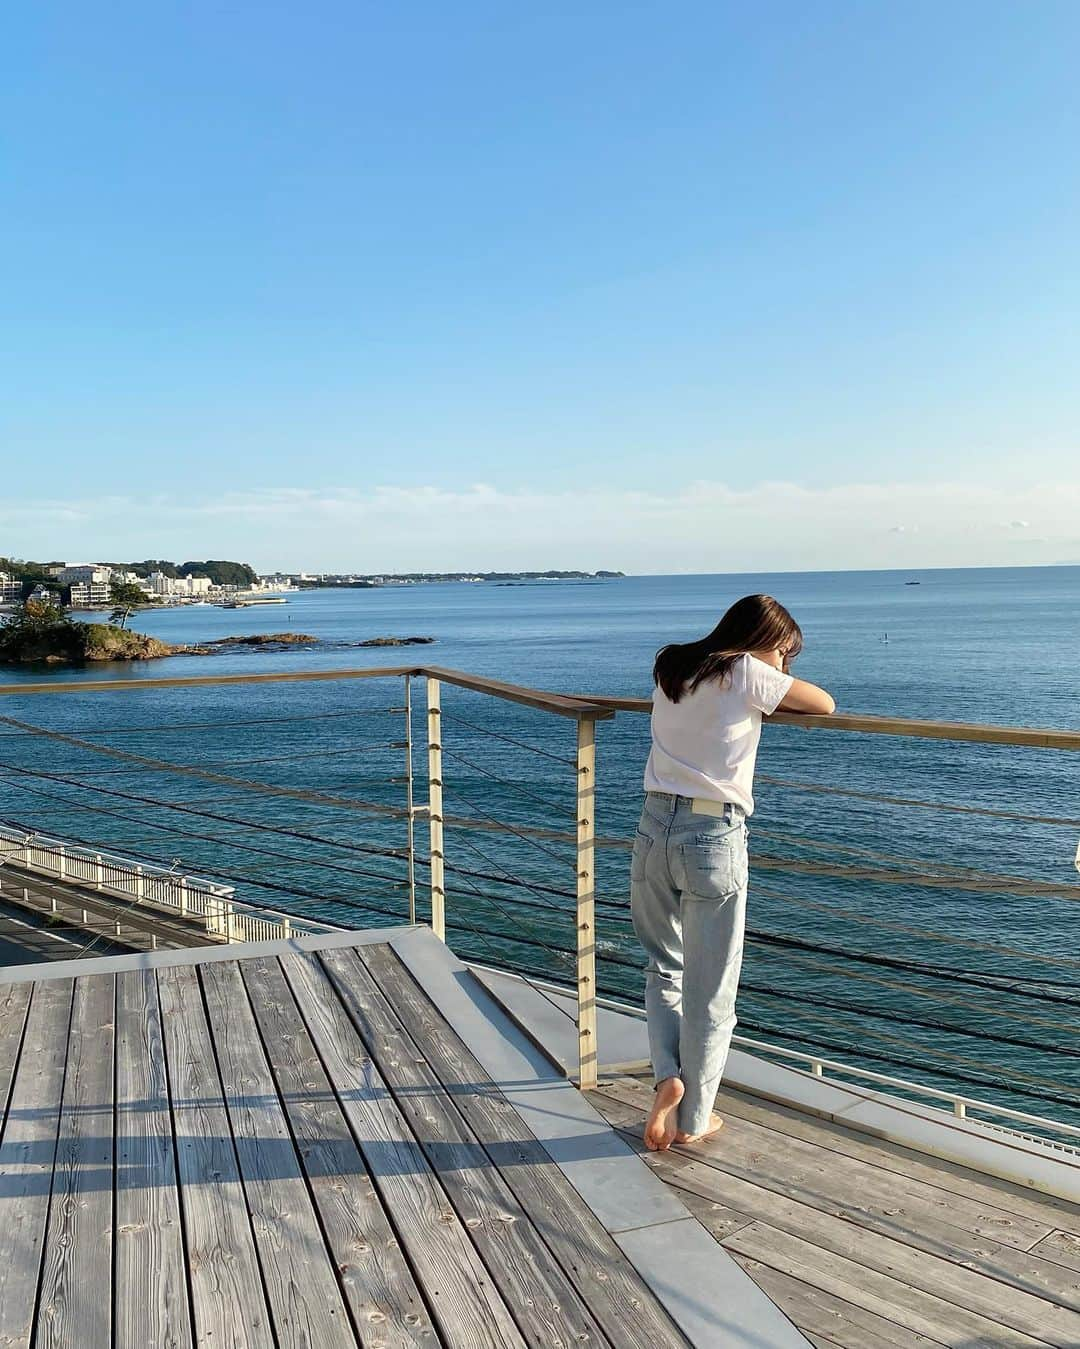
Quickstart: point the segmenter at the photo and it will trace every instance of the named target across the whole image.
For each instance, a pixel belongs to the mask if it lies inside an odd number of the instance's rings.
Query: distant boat
[[[910,580],[903,583],[907,586],[916,586],[921,585],[921,582],[917,580]]]

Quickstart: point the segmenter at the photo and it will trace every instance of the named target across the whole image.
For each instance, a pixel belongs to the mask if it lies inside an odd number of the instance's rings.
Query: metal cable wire
[[[1032,975],[1011,975],[952,966],[928,965],[895,957],[880,956],[850,949],[831,946],[748,927],[746,931],[747,940],[756,944],[777,946],[835,956],[840,959],[900,970],[928,978],[967,983],[1000,993],[1058,1003],[1080,1006],[1080,997],[1075,998],[1049,990],[1062,989],[1080,991],[1080,983]],[[628,934],[633,932],[631,920],[622,914],[612,914],[598,907],[609,902],[597,900],[598,916],[605,922],[625,929]],[[1010,983],[1041,985],[1037,990],[1009,987]]]
[[[567,1016],[565,1009],[555,1002],[546,990],[536,984],[526,975],[521,975],[531,988],[557,1011]],[[566,952],[559,948],[553,947],[542,941],[530,944],[539,944],[553,954],[569,956],[573,953]],[[490,945],[486,938],[482,938],[487,949],[494,954],[497,963],[502,961],[502,955]],[[502,912],[504,917],[508,917],[510,921],[514,921],[512,915],[506,915],[496,899],[495,901],[496,907]],[[518,939],[514,936],[503,937],[504,941],[514,941]],[[475,935],[480,935],[479,930],[474,928]],[[494,899],[494,897],[487,896],[486,898]]]
[[[538,796],[517,784],[506,780],[476,764],[463,755],[451,749],[443,743],[441,752],[525,799],[559,814],[566,809],[565,803],[559,804]]]
[[[539,900],[539,907],[562,914],[565,912],[558,907],[543,899],[539,891],[535,891],[529,883],[518,878],[512,878],[515,884],[523,886],[536,894]],[[490,858],[466,838],[458,838],[458,842],[463,844],[482,859],[488,865],[503,870],[498,862]],[[466,873],[460,870],[455,873],[465,878]],[[494,877],[495,881],[499,881],[499,877]],[[509,872],[503,874],[509,877]]]
[[[786,948],[784,958],[825,973],[870,984],[896,992],[914,995],[941,1004],[955,1006],[1031,1026],[1061,1029],[1060,1018],[1053,1020],[1049,1018],[1031,1015],[998,1006],[990,1009],[970,999],[932,989],[923,989],[908,983],[888,979],[863,971],[851,969],[840,969],[811,955]]]
[[[840,999],[829,999],[816,992],[810,997],[776,990],[743,979],[740,983],[740,993],[751,993],[757,996],[801,1004],[808,1002],[815,1006],[867,1016],[897,1024],[919,1027],[939,1032],[1075,1058],[1080,1058],[1080,1048],[1047,1043],[933,1020],[904,1013],[885,1011],[863,1003]]]
[[[1080,960],[1049,956],[1023,951],[1017,948],[989,943],[938,933],[931,930],[872,917],[834,904],[811,900],[772,890],[759,884],[754,887],[757,894],[818,912],[822,912],[860,923],[940,943],[1056,966],[1080,969]]]
[[[942,1076],[960,1081],[966,1081],[1076,1108],[1080,1106],[1080,1091],[1070,1085],[1036,1075],[1015,1072],[1009,1076],[997,1068],[994,1076],[976,1077],[965,1068],[945,1067],[919,1060],[912,1060],[896,1055],[884,1059],[902,1066],[937,1072]],[[860,1027],[859,1031],[882,1041],[916,1050],[921,1054],[934,1054],[949,1061],[977,1068],[982,1066],[980,1061],[869,1027]],[[860,1047],[844,1045],[841,1052],[874,1059],[875,1054]],[[851,1028],[835,1018],[816,1014],[811,1007],[810,1014],[823,1023],[846,1029]],[[770,1029],[769,1033],[780,1034],[789,1039],[795,1038],[790,1031]],[[820,1040],[815,1032],[815,1044],[825,1049],[830,1047],[827,1041]],[[1047,1090],[1032,1090],[1043,1086]]]
[[[950,1090],[956,1082],[963,1082],[1044,1103],[1050,1102],[1076,1108],[1076,1098],[1059,1098],[1052,1095],[1006,1084],[999,1078],[980,1077],[957,1070],[899,1056],[886,1054],[857,1045],[819,1037],[815,1031],[814,1039],[815,1049],[856,1060],[860,1058],[892,1067],[904,1068],[926,1076],[935,1077],[948,1084]],[[799,1037],[789,1030],[740,1017],[741,1029],[762,1036],[801,1044]],[[800,1052],[807,1053],[804,1047]]]
[[[404,707],[387,707],[383,708],[358,708],[345,711],[307,714],[284,717],[273,717],[160,725],[97,727],[91,730],[77,727],[38,728],[52,730],[62,734],[73,734],[77,732],[83,736],[93,736],[119,734],[169,734],[196,729],[209,729],[214,730],[275,724],[287,724],[310,721],[320,721],[369,715],[404,714]],[[17,730],[13,731],[0,731],[0,738],[30,736],[34,732]]]
[[[260,782],[186,765],[169,764],[165,759],[148,758],[142,754],[133,754],[104,745],[94,745],[73,737],[31,727],[35,734],[69,745],[133,762],[148,768],[165,769],[171,773],[177,773],[184,777],[196,777],[225,786],[235,786],[267,796],[277,796],[296,801],[307,801],[349,811],[358,811],[374,815],[386,815],[400,818],[407,815],[406,809],[392,805],[380,805],[374,801],[359,801],[346,796],[325,796],[320,792],[309,792],[287,786],[279,786],[271,782]],[[0,721],[22,726],[27,725],[7,716],[0,716]],[[0,768],[18,769],[18,765],[0,763]]]
[[[441,714],[442,720],[450,720],[467,727],[491,738],[503,741],[565,765],[576,768],[576,762],[574,758],[560,756],[552,752],[502,733],[493,731],[469,721],[455,713],[450,713],[443,707]]]
[[[212,819],[249,829],[256,829],[315,843],[349,852],[360,852],[380,856],[405,856],[403,850],[383,849],[374,846],[329,839],[312,833],[252,821],[194,806],[188,803],[125,792],[84,783],[60,775],[37,770],[15,768],[18,774],[46,780],[107,796],[199,817]]]
[[[172,826],[155,823],[150,829],[178,835],[201,842],[209,842],[233,849],[268,856],[276,860],[294,862],[347,875],[398,882],[399,878],[365,868],[349,867],[311,857],[303,857],[209,834],[198,834]],[[138,849],[125,842],[115,845],[132,858],[158,865],[170,865],[173,859],[165,859]],[[72,809],[92,810],[132,822],[131,817],[100,807],[81,806],[73,802],[66,802]],[[82,838],[65,831],[65,840],[90,849],[99,849],[97,842]],[[10,824],[31,834],[36,832],[35,828],[17,820],[8,820]],[[32,788],[22,788],[34,794],[56,800],[64,800]],[[206,870],[197,861],[185,869],[193,871]],[[385,855],[407,860],[404,852]],[[254,830],[263,826],[249,825]]]
[[[206,770],[282,762],[295,762],[307,759],[335,757],[391,749],[404,749],[407,744],[403,741],[367,742],[347,747],[251,758],[216,760],[198,764],[164,764],[160,767],[104,768],[78,770],[82,779],[138,775],[153,772],[182,772],[187,769],[201,769]]]
[[[576,863],[570,861],[553,850],[544,846],[535,838],[500,820],[479,808],[457,788],[448,786],[444,782],[443,787],[444,794],[449,794],[462,801],[472,810],[504,831],[513,835],[537,850],[565,866],[575,867]]]
[[[897,797],[829,785],[800,782],[759,773],[755,780],[794,790],[850,797],[885,804],[921,808],[1015,820],[1029,823],[1068,827],[1080,827],[1080,818],[1030,815],[1026,813],[941,802],[930,802],[915,798]]]

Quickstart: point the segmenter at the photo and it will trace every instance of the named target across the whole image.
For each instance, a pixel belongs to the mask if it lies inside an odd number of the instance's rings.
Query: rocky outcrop
[[[397,647],[411,645],[430,644],[435,642],[435,638],[428,636],[407,636],[403,637],[385,636],[372,638],[355,643],[355,647]]]
[[[0,662],[7,664],[80,664],[88,662],[129,661],[155,659],[174,654],[177,649],[159,640],[140,633],[104,624],[63,623],[39,632],[21,634],[19,641],[5,643],[0,654]]]
[[[287,631],[277,633],[230,636],[211,640],[203,644],[207,647],[222,646],[244,646],[255,647],[269,645],[277,646],[321,644],[321,639],[312,635]]]

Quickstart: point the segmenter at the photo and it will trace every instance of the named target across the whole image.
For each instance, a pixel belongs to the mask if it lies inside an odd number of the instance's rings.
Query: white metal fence
[[[0,823],[0,866],[70,884],[127,901],[129,908],[144,907],[189,921],[210,936],[222,942],[244,942],[279,939],[296,934],[329,931],[331,926],[297,919],[276,911],[254,908],[234,901],[235,888],[107,853],[99,852]]]

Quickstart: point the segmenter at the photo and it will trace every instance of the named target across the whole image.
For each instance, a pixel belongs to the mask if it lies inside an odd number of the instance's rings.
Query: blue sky
[[[3,123],[0,315],[0,551],[35,556],[243,555],[262,567],[614,566],[650,571],[1080,561],[1080,180],[1079,5],[1068,3],[477,4],[45,4],[10,14],[0,66]]]

